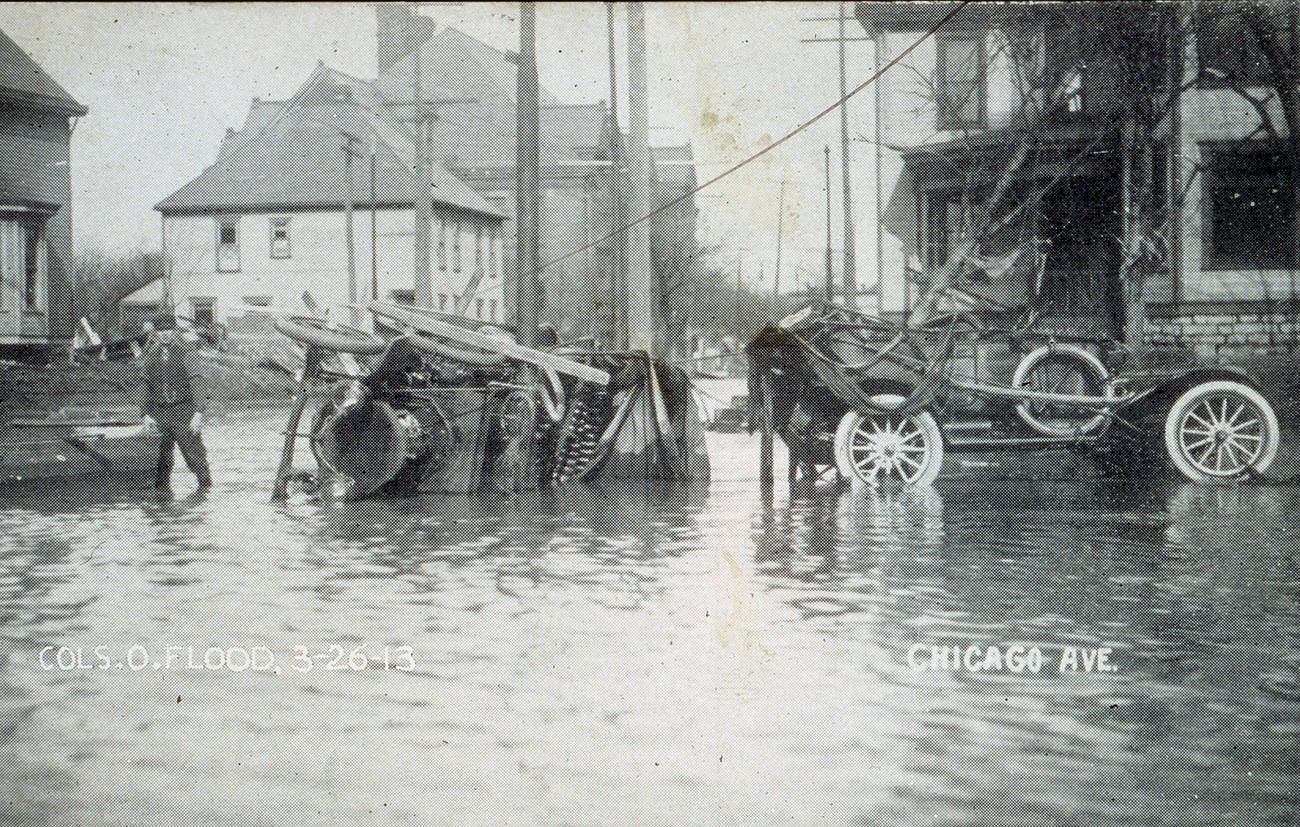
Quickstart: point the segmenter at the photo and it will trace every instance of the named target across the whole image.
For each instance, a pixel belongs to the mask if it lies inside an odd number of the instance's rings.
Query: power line
[[[841,106],[849,99],[860,92],[901,61],[933,35],[973,0],[960,0],[959,4],[943,17],[917,40],[902,51],[881,69],[836,101],[782,137],[721,173],[641,217],[602,237],[577,248],[564,255],[541,264],[538,269],[543,270],[572,258],[619,235],[632,227],[640,224],[692,197],[697,193],[744,167],[793,138]]]

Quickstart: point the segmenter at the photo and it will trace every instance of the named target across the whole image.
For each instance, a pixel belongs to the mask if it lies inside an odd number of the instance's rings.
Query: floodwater
[[[1300,577],[1294,540],[1300,528],[1300,488],[1282,483],[1216,488],[1169,482],[1118,486],[1097,480],[1074,458],[1043,463],[1056,477],[1046,481],[974,463],[930,490],[908,494],[821,490],[791,497],[780,481],[770,508],[756,486],[756,441],[745,435],[711,435],[715,480],[706,491],[583,488],[519,497],[439,497],[344,504],[299,495],[283,507],[267,504],[282,413],[220,419],[208,430],[217,488],[203,496],[179,467],[176,499],[161,502],[148,492],[20,491],[0,495],[0,816],[4,824],[414,824],[1285,825],[1300,821]]]

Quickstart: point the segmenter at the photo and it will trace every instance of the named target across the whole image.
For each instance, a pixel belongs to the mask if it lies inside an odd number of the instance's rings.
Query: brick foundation
[[[1145,339],[1153,348],[1189,351],[1198,362],[1213,363],[1256,362],[1262,359],[1295,358],[1300,341],[1300,308],[1294,314],[1284,309],[1268,309],[1250,305],[1235,307],[1229,305],[1213,307],[1188,307],[1181,314],[1164,308],[1150,315],[1145,325]]]

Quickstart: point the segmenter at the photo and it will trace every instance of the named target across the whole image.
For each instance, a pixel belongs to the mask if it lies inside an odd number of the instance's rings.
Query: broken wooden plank
[[[498,352],[510,358],[555,370],[580,379],[606,385],[610,382],[610,374],[592,367],[548,352],[531,349],[508,340],[491,336],[451,324],[432,317],[415,308],[400,306],[378,301],[371,301],[368,306],[373,313],[405,324],[417,332],[430,334],[455,341],[468,346],[491,352]]]

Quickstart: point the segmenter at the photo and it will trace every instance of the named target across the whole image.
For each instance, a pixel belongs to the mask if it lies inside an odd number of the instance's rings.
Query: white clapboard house
[[[312,302],[328,307],[375,298],[402,303],[416,302],[490,323],[504,320],[502,230],[505,213],[434,161],[432,165],[431,296],[414,296],[415,149],[410,125],[368,83],[320,65],[294,97],[287,101],[254,101],[243,129],[228,131],[214,164],[155,206],[162,216],[162,242],[168,276],[151,287],[160,304],[172,304],[180,314],[202,323],[224,323],[232,335],[266,333],[271,316],[257,308],[306,311]],[[345,226],[349,179],[351,183],[355,279],[349,273]],[[345,145],[354,137],[349,174]],[[372,198],[371,153],[375,169]]]

